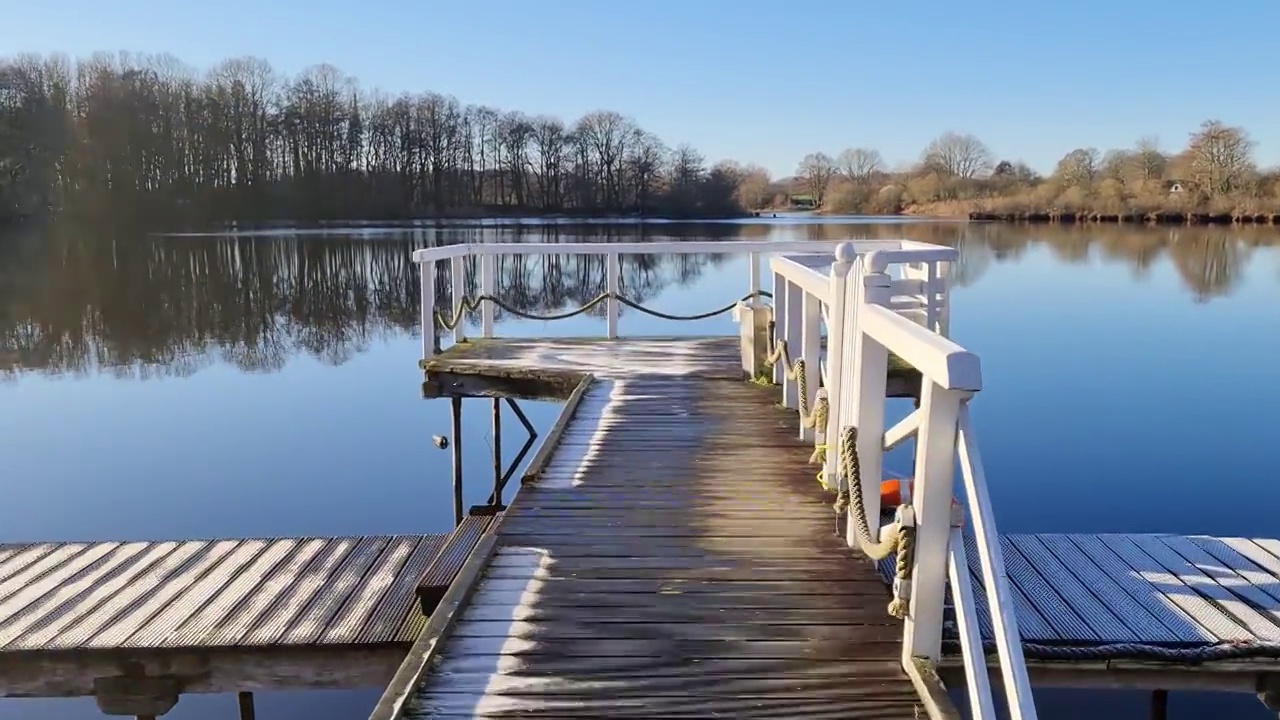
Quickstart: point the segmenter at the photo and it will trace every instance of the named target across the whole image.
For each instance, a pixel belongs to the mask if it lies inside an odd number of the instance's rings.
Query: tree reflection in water
[[[1228,293],[1243,274],[1254,248],[1276,245],[1280,233],[1271,228],[1139,228],[1112,225],[1052,226],[946,223],[852,223],[831,221],[806,223],[574,224],[476,222],[424,227],[359,227],[322,231],[285,228],[268,232],[163,236],[59,223],[43,227],[27,225],[0,237],[0,377],[26,371],[80,374],[100,371],[133,378],[188,375],[213,363],[229,363],[246,372],[274,372],[299,352],[332,364],[341,364],[380,340],[417,332],[419,282],[409,253],[419,246],[465,242],[606,242],[693,239],[793,239],[908,238],[959,247],[962,255],[952,277],[961,286],[977,283],[992,264],[1019,259],[1030,246],[1047,246],[1055,257],[1068,264],[1096,256],[1107,262],[1126,262],[1140,276],[1164,256],[1196,299],[1203,302]],[[605,289],[604,259],[598,255],[505,256],[498,261],[498,284],[504,299],[522,311],[545,312],[581,305]],[[624,255],[622,289],[628,297],[647,303],[669,288],[692,285],[728,259],[729,255]],[[447,263],[438,264],[437,307],[452,307]],[[479,267],[473,257],[467,264],[467,294],[477,293]]]

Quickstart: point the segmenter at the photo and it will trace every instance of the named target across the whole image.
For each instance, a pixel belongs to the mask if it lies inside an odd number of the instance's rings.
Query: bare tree
[[[740,205],[744,208],[750,210],[756,210],[764,208],[772,198],[770,191],[771,175],[767,169],[759,165],[749,164],[741,168],[738,189],[738,197]]]
[[[1100,167],[1100,158],[1098,150],[1091,148],[1078,148],[1066,154],[1057,164],[1055,174],[1065,187],[1075,187],[1088,188],[1098,175]]]
[[[992,167],[993,155],[985,144],[973,135],[947,132],[931,142],[926,148],[922,156],[922,163],[927,170],[946,176],[969,179],[979,177],[988,171]]]
[[[828,184],[836,172],[835,161],[823,152],[807,154],[802,160],[797,171],[798,175],[804,180],[806,188],[813,199],[816,206],[821,206]]]
[[[1228,195],[1243,188],[1249,175],[1255,170],[1252,155],[1254,143],[1242,128],[1228,126],[1217,120],[1203,122],[1199,131],[1192,134],[1187,153],[1193,180],[1211,196]]]
[[[863,184],[869,183],[873,176],[884,169],[884,159],[877,150],[865,148],[850,148],[841,152],[836,161],[839,171],[852,182]]]

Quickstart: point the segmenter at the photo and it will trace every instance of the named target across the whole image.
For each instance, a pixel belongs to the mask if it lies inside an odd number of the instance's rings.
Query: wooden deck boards
[[[855,556],[834,533],[835,519],[807,461],[811,449],[796,439],[795,415],[776,409],[776,391],[723,377],[727,358],[715,359],[711,377],[699,377],[702,353],[654,357],[649,373],[615,372],[606,359],[591,368],[603,376],[588,391],[536,484],[524,487],[497,530],[497,550],[409,705],[409,718],[549,716],[556,717],[709,717],[916,718],[923,712],[915,688],[900,666],[901,627],[886,614],[888,594],[870,562]],[[577,358],[557,360],[580,369]]]
[[[472,339],[452,346],[421,364],[427,378],[423,386],[423,396],[498,396],[537,399],[566,399],[585,374],[613,377],[636,376],[691,377],[732,380],[744,379],[738,337],[702,337],[668,338],[653,337],[610,340],[599,338],[500,338]],[[919,393],[920,374],[894,355],[889,362],[888,394],[892,397],[910,397]]]
[[[442,535],[256,539],[154,542],[42,543],[0,546],[0,654],[24,651],[219,648],[402,644],[411,643],[422,622],[411,618],[416,580],[442,546]]]
[[[1001,536],[1007,574],[1013,588],[1020,631],[1026,644],[1046,646],[1091,647],[1118,644],[1132,644],[1187,651],[1187,661],[1197,649],[1229,643],[1238,645],[1247,656],[1280,660],[1280,542],[1269,539],[1223,538],[1169,534],[1013,534]],[[981,588],[982,574],[970,537],[969,568],[976,587]],[[979,623],[984,641],[993,639],[985,603],[979,603]],[[882,577],[891,577],[892,560],[881,562]]]

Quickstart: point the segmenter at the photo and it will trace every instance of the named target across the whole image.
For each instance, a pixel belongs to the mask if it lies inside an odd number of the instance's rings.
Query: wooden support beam
[[[454,396],[451,400],[452,463],[452,486],[454,510],[455,526],[461,523],[464,515],[463,504],[462,475],[463,471],[461,438],[462,434],[461,418],[462,406],[462,398]]]
[[[252,692],[240,691],[237,697],[239,710],[240,720],[256,720],[256,716],[254,702],[254,697]]]

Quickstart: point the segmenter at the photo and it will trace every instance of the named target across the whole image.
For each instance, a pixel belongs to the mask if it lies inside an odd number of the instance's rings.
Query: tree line
[[[1280,169],[1261,169],[1254,156],[1255,143],[1244,128],[1209,119],[1194,131],[1180,149],[1166,151],[1155,137],[1141,138],[1133,147],[1103,151],[1088,146],[1067,151],[1049,175],[1040,174],[1021,161],[998,158],[985,143],[972,134],[948,132],[933,140],[922,152],[918,162],[890,169],[877,149],[852,147],[833,157],[823,152],[809,154],[801,161],[790,187],[774,187],[790,200],[798,190],[828,212],[838,213],[967,215],[971,213],[1013,218],[1051,218],[1148,219],[1167,217],[1209,216],[1275,221],[1280,214]],[[775,205],[785,197],[773,192]]]
[[[149,56],[120,53],[74,60],[58,55],[0,59],[0,217],[74,209],[146,217],[242,220],[377,219],[505,214],[618,214],[678,217],[720,217],[741,214],[738,190],[742,169],[729,162],[712,166],[689,144],[671,147],[621,114],[603,109],[572,121],[462,103],[453,97],[432,92],[393,95],[364,87],[332,65],[317,65],[289,78],[256,57],[232,58],[202,72],[168,55]]]

